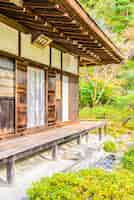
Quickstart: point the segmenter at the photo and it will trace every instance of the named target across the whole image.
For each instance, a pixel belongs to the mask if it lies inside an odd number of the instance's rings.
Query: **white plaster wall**
[[[63,53],[63,71],[72,73],[77,74],[78,74],[78,58],[69,54],[70,53]]]
[[[22,57],[33,60],[34,61],[36,61],[43,64],[49,65],[50,63],[50,47],[48,46],[44,48],[42,47],[36,46],[36,45],[31,43],[31,36],[32,35],[28,34],[21,33],[21,57]]]
[[[18,55],[18,31],[10,27],[5,24],[0,22],[0,50],[4,51],[8,53],[15,54],[13,55]]]
[[[59,69],[61,69],[61,51],[55,48],[52,48],[52,67]]]

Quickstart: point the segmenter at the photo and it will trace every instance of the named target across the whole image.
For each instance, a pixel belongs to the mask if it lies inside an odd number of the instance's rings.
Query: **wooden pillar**
[[[15,172],[15,161],[14,157],[13,157],[9,159],[7,163],[7,180],[8,184],[12,184],[14,182]]]
[[[88,145],[89,137],[88,131],[85,136],[85,140]]]
[[[103,140],[102,139],[102,128],[99,128],[98,131],[99,137],[99,141]]]
[[[107,135],[107,125],[105,125],[104,128],[104,134]]]
[[[55,143],[52,148],[52,158],[53,160],[57,160],[58,158],[58,145]]]
[[[80,134],[77,139],[77,144],[80,145],[81,143],[82,136]]]

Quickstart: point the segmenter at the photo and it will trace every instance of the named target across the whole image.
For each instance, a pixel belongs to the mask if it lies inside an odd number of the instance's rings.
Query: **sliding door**
[[[63,76],[62,85],[62,121],[64,122],[69,120],[69,80],[68,76]]]
[[[34,68],[30,67],[28,67],[28,83],[27,92],[28,100],[27,98],[28,106],[28,128],[43,126],[45,123],[45,81],[44,70]]]
[[[0,58],[0,134],[4,134],[14,132],[15,114],[15,86],[14,82],[15,78],[14,74],[14,64],[13,60],[7,58],[1,57]]]

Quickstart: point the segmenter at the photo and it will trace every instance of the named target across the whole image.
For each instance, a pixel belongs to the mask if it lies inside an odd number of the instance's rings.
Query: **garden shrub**
[[[129,120],[125,126],[127,128],[131,131],[131,130],[134,131],[134,116],[133,114],[133,119]]]
[[[105,86],[105,82],[102,80],[91,79],[90,81],[86,82],[81,82],[80,87],[80,103],[81,107],[88,106],[92,107],[99,104],[104,104],[108,102],[112,95],[113,91],[113,85],[111,84],[106,84]]]
[[[134,200],[134,174],[128,171],[124,170],[124,171],[108,173],[103,170],[99,169],[94,169],[92,170],[84,170],[77,172],[56,174],[54,175],[50,178],[44,178],[40,181],[36,183],[34,183],[30,189],[28,191],[29,200]]]
[[[128,105],[134,104],[134,93],[132,93],[122,96],[118,96],[114,97],[113,102],[112,100],[112,105],[116,106],[118,108],[124,108],[124,107],[128,108],[130,106]]]
[[[127,70],[131,70],[132,69],[133,71],[134,67],[134,60],[127,60],[123,66],[123,68]]]
[[[134,74],[130,71],[122,71],[119,75],[118,73],[118,78],[124,80],[125,80],[125,85],[124,86],[125,88],[130,90],[134,88],[134,84],[133,86],[134,82]]]
[[[114,142],[110,141],[106,141],[103,145],[103,148],[106,152],[110,152],[115,153],[117,150],[116,144]]]
[[[121,122],[121,124],[124,120],[125,119],[130,115],[130,110],[124,106],[125,107],[120,108],[119,106],[119,108],[113,105],[102,105],[104,106],[98,105],[100,106],[97,106],[93,108],[86,107],[80,110],[80,119],[103,119],[105,118],[112,121],[117,122]]]
[[[122,163],[124,168],[132,171],[133,173],[134,171],[134,147],[130,148],[130,150],[124,154],[123,158],[122,159]]]

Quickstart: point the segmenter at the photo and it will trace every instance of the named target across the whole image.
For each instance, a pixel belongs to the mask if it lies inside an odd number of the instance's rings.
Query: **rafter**
[[[4,14],[8,18],[12,18],[13,21],[11,22],[12,26],[18,27],[18,29],[26,32],[24,28],[31,31],[32,34],[41,32],[50,37],[55,41],[53,42],[65,47],[69,51],[74,52],[80,55],[84,55],[91,58],[96,61],[102,59],[106,60],[107,59],[116,60],[120,59],[120,55],[118,53],[115,48],[107,39],[105,35],[101,33],[97,26],[90,19],[90,17],[86,16],[80,8],[78,3],[74,0],[43,0],[45,1],[39,0],[0,0],[0,13]]]
[[[29,33],[31,31],[29,29],[19,23],[14,20],[9,18],[6,16],[2,14],[0,14],[0,22],[2,22],[8,25],[8,26],[12,26],[11,27],[25,33]]]

